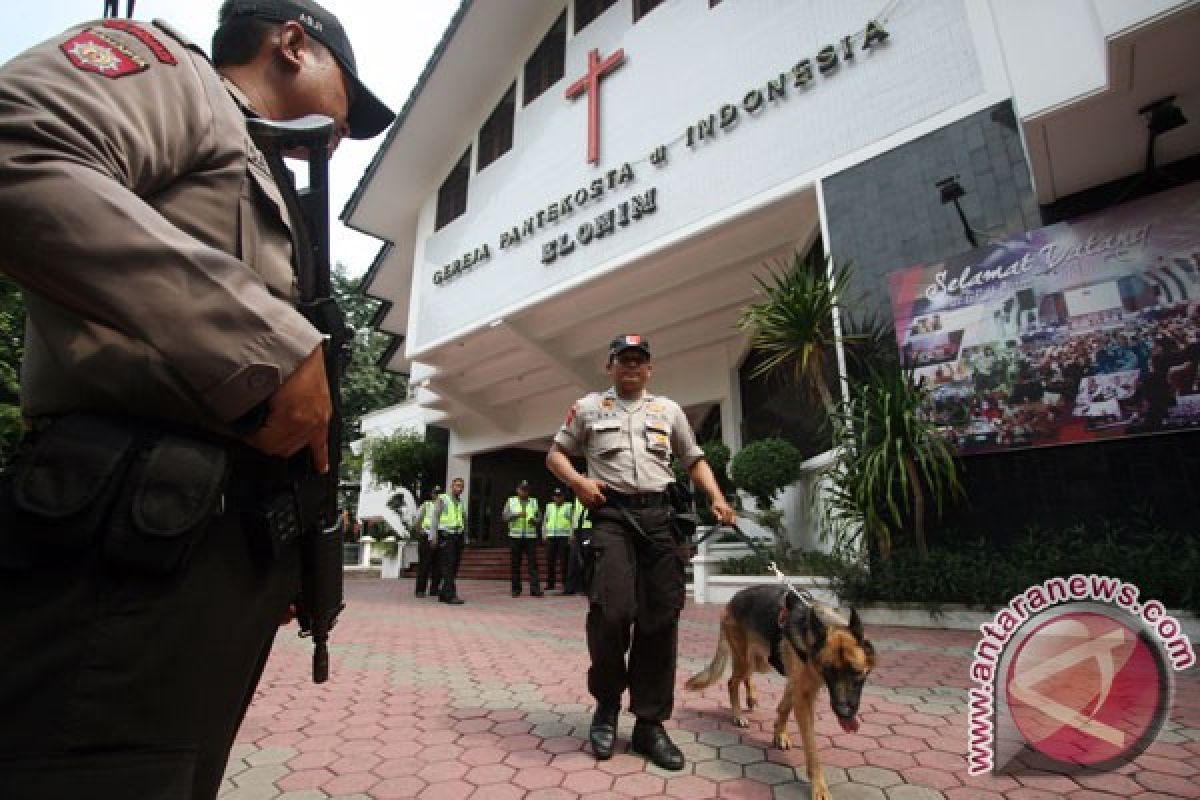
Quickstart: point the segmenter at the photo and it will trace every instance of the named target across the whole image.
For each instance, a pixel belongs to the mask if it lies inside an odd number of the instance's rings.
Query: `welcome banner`
[[[962,454],[1071,443],[1129,435],[1173,431],[1200,426],[1200,182],[1088,216],[1025,233],[934,265],[908,268],[889,274],[890,295],[901,354],[932,391],[933,415]]]

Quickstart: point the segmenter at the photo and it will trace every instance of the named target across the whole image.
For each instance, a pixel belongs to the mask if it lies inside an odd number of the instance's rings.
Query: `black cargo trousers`
[[[273,546],[247,508],[263,494],[264,457],[225,462],[226,485],[202,487],[191,479],[206,470],[202,459],[172,470],[170,453],[158,464],[134,444],[122,468],[105,462],[114,444],[89,433],[93,452],[73,456],[70,445],[44,463],[40,472],[0,476],[0,721],[0,797],[46,800],[123,797],[145,800],[215,799],[234,738],[254,693],[278,628],[299,587],[299,549],[292,544]],[[208,499],[182,508],[175,496]],[[22,482],[20,499],[13,487]]]
[[[586,624],[587,640],[591,663],[588,675],[588,689],[600,705],[619,705],[625,688],[630,692],[629,710],[640,719],[663,721],[670,718],[673,708],[679,616],[684,605],[686,589],[683,556],[669,530],[669,509],[665,503],[656,507],[624,509],[642,528],[638,534],[619,509],[609,505],[592,512],[592,539],[595,550],[594,572],[589,592],[590,605]]]

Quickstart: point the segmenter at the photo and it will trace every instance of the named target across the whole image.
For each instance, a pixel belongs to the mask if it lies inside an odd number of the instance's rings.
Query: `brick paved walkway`
[[[551,800],[653,797],[789,800],[810,797],[801,748],[783,752],[771,747],[771,720],[783,681],[777,676],[759,676],[762,704],[746,730],[731,726],[722,682],[700,694],[683,691],[681,682],[711,658],[720,606],[688,606],[682,623],[676,713],[668,727],[689,760],[684,773],[665,773],[626,751],[633,719],[622,713],[618,755],[599,765],[584,749],[591,706],[585,687],[584,603],[578,597],[510,598],[505,582],[463,582],[467,606],[453,607],[412,596],[412,582],[351,581],[347,588],[349,606],[336,630],[332,682],[317,687],[308,682],[309,643],[282,634],[235,748],[221,796],[222,800],[414,798],[448,800]],[[1175,710],[1162,735],[1136,762],[1110,774],[1070,779],[1052,774],[972,778],[965,773],[967,663],[976,638],[971,633],[876,627],[868,630],[881,659],[864,694],[858,734],[844,735],[831,718],[824,693],[818,715],[818,737],[828,781],[837,800],[1000,799],[1200,798],[1200,677],[1194,670],[1177,681]]]

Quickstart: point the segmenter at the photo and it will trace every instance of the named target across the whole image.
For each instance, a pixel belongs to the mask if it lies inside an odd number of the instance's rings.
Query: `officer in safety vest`
[[[508,525],[508,534],[511,550],[511,575],[512,597],[518,597],[521,593],[520,567],[522,558],[527,558],[531,595],[537,597],[543,596],[539,581],[536,544],[539,537],[538,524],[538,504],[536,499],[530,496],[528,481],[522,480],[516,487],[517,494],[507,499],[502,516]]]
[[[441,578],[439,596],[440,602],[457,605],[465,603],[457,594],[456,579],[463,549],[466,526],[466,517],[464,504],[461,498],[465,482],[460,478],[453,478],[450,493],[441,495],[435,504],[433,511],[433,518],[436,522],[431,541],[433,548],[437,550],[437,559]]]
[[[441,492],[441,487],[435,486],[430,489],[426,499],[419,508],[414,524],[418,546],[418,565],[415,589],[415,597],[425,597],[427,593],[434,598],[438,596],[440,581],[440,570],[435,551],[431,543],[434,517],[433,510],[437,499]]]
[[[582,543],[590,534],[592,526],[590,510],[576,497],[571,503],[572,515],[572,536],[570,540],[570,549],[563,595],[573,595],[581,591]]]
[[[547,551],[547,575],[546,590],[554,590],[556,582],[556,570],[561,574],[565,588],[568,571],[568,558],[572,529],[572,516],[573,507],[565,501],[563,490],[557,486],[553,491],[551,501],[545,509],[542,529]]]
[[[659,768],[681,770],[686,762],[661,725],[673,711],[679,615],[685,600],[684,561],[670,530],[670,511],[665,490],[674,479],[670,463],[677,458],[695,484],[710,496],[712,511],[721,523],[732,524],[734,516],[698,446],[686,416],[675,401],[645,392],[652,373],[649,343],[640,335],[621,335],[609,345],[607,368],[613,386],[605,392],[588,394],[572,406],[547,456],[546,465],[593,513],[596,558],[586,628],[591,665],[587,685],[597,704],[590,731],[590,743],[597,760],[612,758],[622,693],[629,688],[631,712],[638,718],[631,739],[632,750],[648,756]],[[588,476],[579,475],[569,458],[584,457]]]

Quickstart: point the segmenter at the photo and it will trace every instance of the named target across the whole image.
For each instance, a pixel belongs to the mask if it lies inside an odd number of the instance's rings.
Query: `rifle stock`
[[[251,136],[266,155],[293,218],[303,222],[303,236],[298,236],[296,266],[301,299],[297,309],[325,338],[323,351],[332,409],[329,431],[329,472],[323,475],[315,473],[308,450],[294,456],[288,466],[301,526],[301,592],[296,604],[300,635],[313,638],[313,682],[323,683],[329,676],[328,636],[343,606],[342,532],[338,523],[337,495],[340,471],[342,431],[341,426],[340,378],[348,360],[350,339],[341,310],[332,296],[329,250],[328,148],[334,125],[329,117],[314,115],[281,123],[258,119],[247,120]],[[309,188],[298,193],[282,160],[284,153],[302,148],[308,152]]]

